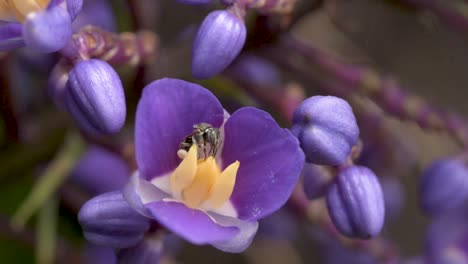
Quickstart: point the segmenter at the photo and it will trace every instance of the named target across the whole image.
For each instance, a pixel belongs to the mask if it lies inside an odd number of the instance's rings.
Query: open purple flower
[[[278,210],[288,199],[299,177],[305,159],[297,140],[287,129],[280,128],[270,115],[258,109],[247,107],[239,110],[229,116],[212,93],[198,85],[175,79],[163,79],[149,84],[144,90],[136,112],[135,140],[136,156],[139,170],[125,189],[124,195],[129,203],[135,210],[149,218],[157,221],[171,231],[194,244],[210,244],[219,249],[228,252],[240,252],[247,248],[258,229],[258,220]],[[82,209],[80,214],[83,227],[87,233],[103,229],[108,237],[112,227],[98,227],[100,219],[92,219],[98,212]],[[104,198],[103,203],[93,207],[105,211],[111,204],[107,205]],[[86,223],[94,223],[87,227]],[[92,208],[86,205],[82,208]],[[112,210],[114,215],[120,215]]]
[[[70,39],[72,30],[71,23],[82,8],[82,0],[13,0],[11,1],[0,1],[0,21],[6,22],[0,28],[0,51],[9,50],[25,46],[27,46],[39,52],[48,53],[57,51],[64,47]]]

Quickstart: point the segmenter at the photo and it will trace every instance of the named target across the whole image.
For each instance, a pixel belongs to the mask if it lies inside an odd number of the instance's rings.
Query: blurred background
[[[0,263],[40,263],[37,251],[53,252],[56,263],[112,263],[111,254],[93,251],[84,239],[77,221],[77,213],[82,203],[98,191],[88,189],[73,173],[82,175],[90,172],[72,171],[58,188],[43,188],[45,195],[52,193],[51,197],[21,230],[12,225],[12,217],[17,212],[51,160],[59,155],[67,130],[76,129],[70,116],[55,107],[48,95],[48,76],[59,55],[40,55],[26,49],[2,54],[0,69]],[[468,112],[467,95],[468,76],[465,72],[468,67],[468,21],[464,29],[449,23],[431,9],[417,3],[425,1],[357,0],[299,0],[296,6],[296,19],[285,33],[317,48],[341,63],[368,67],[397,82],[405,91],[420,96],[432,105],[467,116]],[[460,147],[456,140],[447,132],[421,128],[413,122],[402,120],[382,110],[372,97],[356,96],[347,98],[357,113],[364,145],[376,147],[361,161],[371,167],[383,181],[397,182],[396,206],[395,213],[387,217],[383,235],[394,243],[402,260],[421,255],[424,248],[424,237],[428,219],[422,214],[418,204],[418,180],[422,169],[435,158],[456,154]],[[109,10],[114,17],[115,28],[117,32],[145,29],[155,32],[159,38],[157,57],[153,64],[137,67],[121,67],[117,69],[124,83],[128,106],[126,126],[119,134],[103,141],[91,142],[111,149],[120,148],[111,154],[125,164],[132,158],[133,123],[135,107],[144,85],[158,78],[173,77],[195,81],[190,75],[190,62],[192,38],[204,16],[221,5],[189,6],[170,0],[108,0]],[[243,254],[227,254],[208,246],[204,247],[194,246],[175,238],[160,262],[169,263],[381,263],[375,260],[353,257],[363,252],[336,241],[321,230],[324,226],[312,223],[297,215],[289,205],[264,221],[252,246]],[[343,95],[324,84],[335,83],[334,75],[326,74],[314,61],[308,64],[300,63],[301,72],[289,68],[280,61],[299,61],[288,51],[282,54],[280,40],[262,39],[255,26],[258,19],[256,12],[252,11],[247,15],[252,46],[248,44],[242,54],[262,58],[272,65],[279,76],[277,81],[254,91],[241,87],[243,82],[236,75],[236,66],[242,56],[220,77],[201,82],[206,87],[213,91],[230,111],[245,105],[253,105],[268,111],[284,126],[288,126],[287,118],[260,95],[271,93],[269,89],[285,91],[294,86],[300,95]],[[468,2],[462,0],[438,1],[455,10],[468,10]],[[110,169],[100,163],[101,174],[113,174]],[[340,262],[338,255],[348,256],[349,262]],[[369,113],[377,115],[379,122],[373,123]],[[48,242],[56,246],[53,251],[47,251]],[[255,80],[246,81],[255,86]],[[130,161],[127,172],[132,170]],[[271,20],[279,23],[277,17]],[[85,0],[86,4],[95,0]]]

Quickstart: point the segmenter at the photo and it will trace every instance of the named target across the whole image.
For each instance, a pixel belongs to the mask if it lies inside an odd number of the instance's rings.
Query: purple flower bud
[[[268,86],[278,86],[281,80],[280,73],[276,67],[270,62],[262,58],[252,55],[241,55],[236,60],[230,68],[230,73],[235,77],[242,80],[245,80],[254,84]]]
[[[377,178],[371,170],[365,167],[359,166],[352,166],[344,168],[340,171],[335,181],[328,190],[327,195],[327,204],[329,213],[333,222],[339,231],[344,235],[357,238],[368,239],[377,235],[383,227],[385,210],[382,190]]]
[[[113,68],[107,63],[101,60],[91,59],[93,60],[80,61],[72,70],[69,75],[69,80],[67,84],[67,89],[66,100],[68,108],[80,127],[86,131],[93,134],[105,134],[116,133],[121,129],[125,122],[126,110],[125,98],[122,84],[119,77]]]
[[[79,31],[83,27],[87,25],[93,25],[108,31],[116,31],[116,25],[114,15],[112,11],[112,8],[108,0],[88,0],[84,2],[83,7],[81,11],[72,24],[73,30],[75,32]]]
[[[142,240],[146,231],[149,229],[150,225],[149,219],[141,215],[131,208],[120,191],[116,191],[103,194],[95,197],[84,204],[79,213],[78,218],[87,240],[97,245],[107,246],[115,248],[126,248],[134,246]]]
[[[305,163],[303,170],[304,189],[306,196],[310,199],[316,199],[322,197],[325,193],[329,185],[332,181],[334,175],[328,170],[323,166],[317,165],[310,163]]]
[[[161,253],[163,246],[163,242],[157,237],[153,237],[149,236],[151,237],[147,237],[135,246],[130,248],[121,249],[117,254],[120,263],[145,264],[158,263],[159,258],[161,257]]]
[[[351,106],[345,101],[339,98],[331,96],[314,96],[304,100],[294,114],[292,132],[299,140],[308,162],[327,165],[340,165],[344,163],[350,153],[352,148],[358,142],[359,130]]]
[[[71,19],[69,13],[63,8],[58,5],[47,10],[30,14],[25,21],[22,34],[26,45],[35,50],[46,53],[54,52],[59,50],[67,44],[71,37]]]
[[[117,263],[117,259],[115,253],[113,249],[108,247],[98,246],[91,243],[88,243],[85,248],[84,255],[84,257],[85,263],[96,264],[112,264]]]
[[[97,147],[90,147],[78,162],[71,174],[71,180],[75,182],[92,194],[100,194],[106,192],[118,190],[124,187],[129,180],[130,170],[124,160],[119,156],[105,149]]]
[[[387,218],[396,218],[404,205],[404,201],[405,199],[401,184],[398,180],[393,177],[383,177],[381,181],[382,190],[384,195],[385,209]]]
[[[452,158],[448,158],[434,161],[423,173],[421,178],[420,197],[420,203],[423,210],[429,215],[434,215],[439,214],[448,210],[460,207],[468,198],[468,170],[464,164],[460,160]]]
[[[67,10],[70,16],[72,21],[74,20],[81,11],[83,6],[83,0],[66,0],[66,2]],[[90,0],[93,1],[97,1],[95,0]]]
[[[67,84],[69,77],[70,66],[64,63],[59,63],[55,65],[50,74],[48,84],[48,93],[50,97],[57,107],[61,109],[66,109],[66,105],[65,102],[67,90]]]
[[[193,45],[192,60],[192,73],[194,77],[202,79],[209,78],[223,71],[237,56],[240,52],[245,42],[246,36],[246,28],[244,22],[238,17],[229,11],[213,11],[206,17],[200,27]]]

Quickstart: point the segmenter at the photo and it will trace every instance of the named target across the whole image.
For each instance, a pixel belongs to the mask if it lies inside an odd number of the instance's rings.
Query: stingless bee
[[[178,153],[179,157],[183,158],[189,150],[192,145],[196,144],[198,149],[198,159],[205,159],[210,156],[215,156],[220,146],[220,132],[218,128],[214,127],[207,123],[201,123],[194,125],[194,131],[182,141],[179,145],[179,149]]]

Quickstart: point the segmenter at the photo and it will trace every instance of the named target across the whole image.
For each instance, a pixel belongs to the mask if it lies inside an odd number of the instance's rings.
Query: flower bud
[[[71,18],[68,11],[58,5],[47,10],[39,12],[31,13],[27,18],[24,24],[22,35],[27,46],[40,52],[48,53],[57,51],[61,49],[67,44],[71,37]]]
[[[87,150],[87,152],[81,157],[71,174],[71,180],[79,185],[90,193],[95,195],[110,191],[122,189],[129,180],[130,174],[130,170],[124,160],[118,155],[100,147],[93,146]]]
[[[314,96],[305,100],[294,113],[293,124],[291,131],[299,140],[308,162],[313,163],[327,165],[340,165],[344,163],[350,153],[352,148],[358,142],[359,130],[351,106],[345,101],[339,98],[331,96]]]
[[[246,36],[246,28],[244,22],[238,17],[231,12],[223,10],[224,11],[213,11],[206,17],[200,27],[193,45],[192,56],[192,73],[194,77],[202,79],[210,78],[224,70],[237,56],[240,52],[245,42]]]
[[[117,254],[120,263],[125,263],[144,264],[157,263],[162,255],[163,243],[159,238],[153,235],[147,237],[135,246],[130,248],[126,248],[119,251]]]
[[[365,167],[359,166],[350,166],[341,170],[335,180],[329,188],[327,194],[327,205],[329,213],[333,222],[339,231],[344,235],[357,238],[368,239],[377,235],[383,227],[385,210],[382,190],[377,178],[371,170]]]
[[[325,193],[329,185],[332,181],[333,177],[332,173],[323,166],[317,165],[310,163],[305,163],[303,170],[303,177],[304,191],[306,195],[309,199],[316,199],[322,197]]]
[[[247,81],[253,84],[261,86],[279,86],[281,83],[281,77],[280,73],[276,67],[272,63],[265,59],[263,59],[254,55],[241,55],[236,60],[229,69],[231,74],[238,79]]]
[[[120,191],[116,191],[103,194],[95,197],[84,204],[79,213],[78,219],[83,229],[85,238],[96,245],[108,246],[115,248],[125,248],[133,246],[142,241],[145,233],[150,228],[150,223],[149,219],[141,215],[131,208]]]
[[[429,215],[434,215],[439,214],[448,210],[460,207],[468,198],[468,170],[464,164],[460,160],[452,158],[448,158],[434,161],[423,173],[421,178],[420,197],[420,203],[423,210]]]
[[[69,75],[69,80],[67,84],[67,92],[66,97],[67,107],[81,128],[91,134],[105,134],[116,133],[121,129],[125,122],[126,110],[125,98],[122,84],[119,77],[113,68],[107,63],[101,60],[91,59],[93,60],[80,61],[72,70]]]

